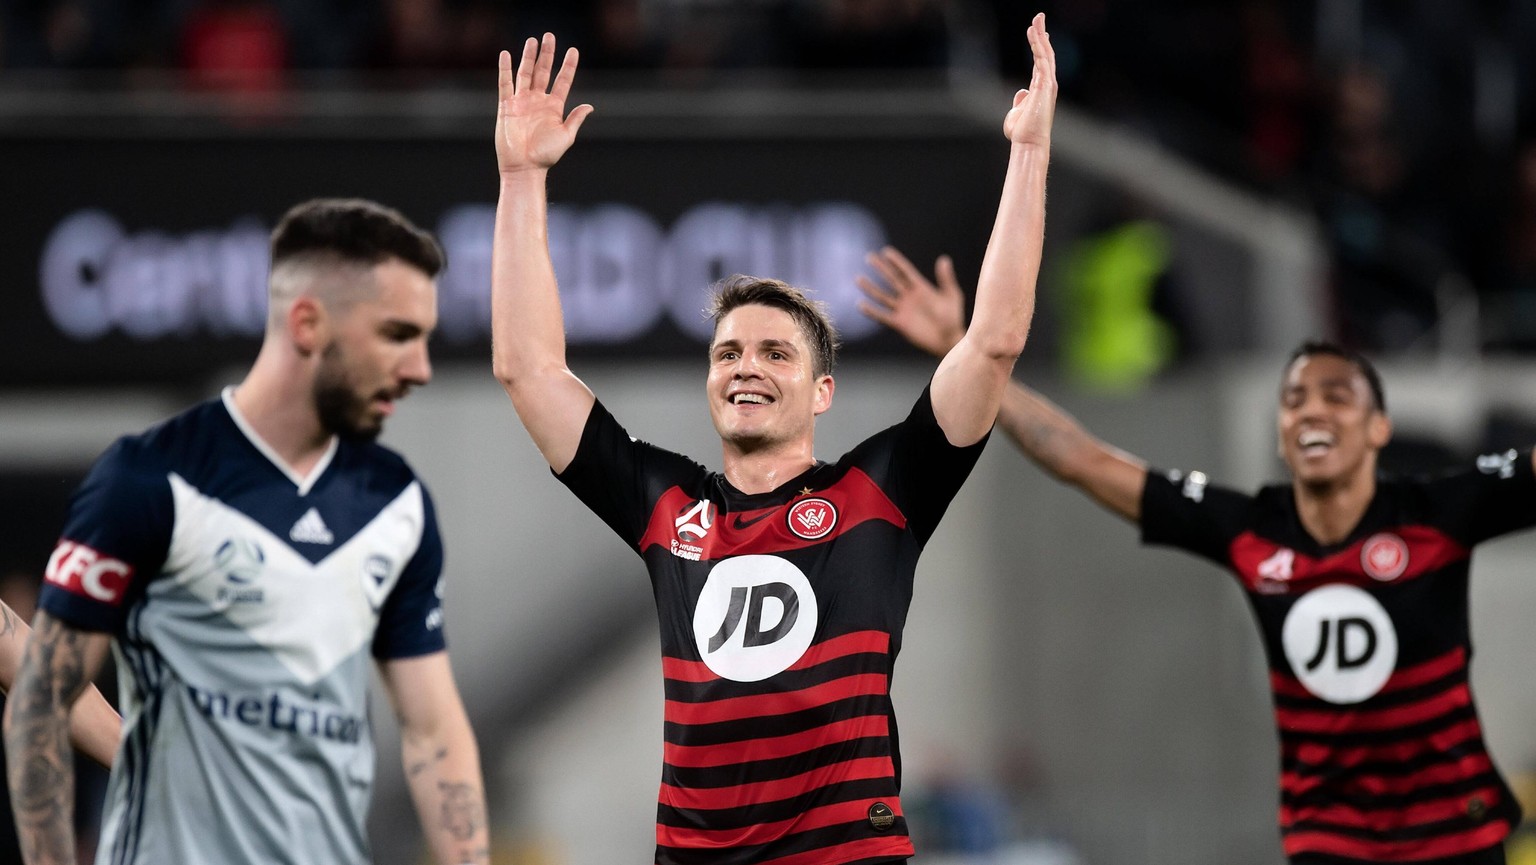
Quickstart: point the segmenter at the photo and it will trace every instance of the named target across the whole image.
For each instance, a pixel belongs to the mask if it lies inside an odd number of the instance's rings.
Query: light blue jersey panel
[[[181,862],[256,863],[367,863],[364,827],[375,770],[366,698],[372,660],[418,656],[443,649],[440,575],[443,556],[430,498],[401,458],[379,445],[339,442],[308,478],[292,477],[239,419],[227,393],[139,436],[122,439],[103,456],[75,496],[62,541],[49,566],[42,607],[75,626],[114,632],[125,734],[111,780],[98,865]]]

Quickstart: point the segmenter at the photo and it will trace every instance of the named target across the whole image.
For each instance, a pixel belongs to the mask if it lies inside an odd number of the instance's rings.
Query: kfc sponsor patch
[[[132,567],[120,560],[106,556],[85,545],[62,539],[49,560],[45,573],[46,581],[79,596],[114,605],[120,604],[124,598],[133,573]]]

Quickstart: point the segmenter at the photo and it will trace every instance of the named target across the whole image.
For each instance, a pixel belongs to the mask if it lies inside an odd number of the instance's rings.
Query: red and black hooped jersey
[[[1178,546],[1212,559],[1236,573],[1262,629],[1282,756],[1280,822],[1286,855],[1343,863],[1428,861],[1468,855],[1498,845],[1520,820],[1520,808],[1487,754],[1469,683],[1468,575],[1472,548],[1482,541],[1536,524],[1536,485],[1528,451],[1480,457],[1474,469],[1433,480],[1382,480],[1361,522],[1342,543],[1321,547],[1303,530],[1290,486],[1265,487],[1254,497],[1207,485],[1203,473],[1149,473],[1142,503],[1143,541]]]
[[[577,454],[559,478],[646,560],[659,614],[665,694],[664,766],[658,806],[656,864],[661,865],[830,865],[897,862],[914,855],[898,795],[900,766],[889,686],[908,608],[918,555],[984,447],[955,448],[946,441],[925,391],[906,420],[874,435],[834,464],[820,463],[771,492],[749,496],[687,458],[632,439],[600,403],[593,406]]]

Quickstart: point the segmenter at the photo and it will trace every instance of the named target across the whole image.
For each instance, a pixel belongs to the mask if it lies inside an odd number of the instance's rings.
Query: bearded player
[[[401,398],[431,378],[427,341],[437,322],[435,277],[444,263],[437,241],[392,210],[364,200],[320,199],[293,208],[273,231],[267,331],[259,355],[243,382],[139,435],[122,438],[102,455],[73,498],[62,538],[50,560],[34,626],[7,709],[6,739],[10,786],[24,857],[28,865],[74,862],[69,816],[74,798],[64,733],[69,709],[111,648],[118,661],[125,721],[122,744],[110,778],[98,863],[362,864],[371,858],[365,830],[375,764],[368,703],[369,680],[376,665],[398,719],[408,782],[429,845],[441,865],[490,861],[478,750],[450,669],[442,626],[442,546],[431,499],[404,459],[373,441]]]

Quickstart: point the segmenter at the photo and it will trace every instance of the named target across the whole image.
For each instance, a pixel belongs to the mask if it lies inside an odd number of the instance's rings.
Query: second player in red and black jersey
[[[925,392],[906,420],[872,437],[834,464],[819,463],[769,492],[745,495],[725,477],[681,456],[632,439],[600,404],[594,405],[575,458],[559,478],[644,557],[650,574],[660,619],[666,701],[664,765],[658,812],[658,864],[749,862],[873,862],[905,859],[913,853],[899,799],[899,759],[889,689],[920,551],[979,456],[982,442],[961,449],[948,444]]]
[[[1317,862],[1412,862],[1472,855],[1498,846],[1521,818],[1518,804],[1485,749],[1469,683],[1468,575],[1473,546],[1492,537],[1536,525],[1536,482],[1528,452],[1482,457],[1467,471],[1431,481],[1379,480],[1369,507],[1354,529],[1338,543],[1320,544],[1302,526],[1290,486],[1265,487],[1255,497],[1207,485],[1199,472],[1148,475],[1140,513],[1144,541],[1185,547],[1230,569],[1241,584],[1262,630],[1282,755],[1280,819],[1287,855]]]
[[[704,393],[721,446],[720,472],[631,438],[567,366],[561,308],[547,241],[546,171],[566,152],[591,106],[564,111],[577,58],[570,50],[554,74],[554,36],[526,42],[515,75],[508,55],[502,55],[496,146],[502,182],[493,245],[493,336],[495,371],[528,432],[556,475],[646,559],[660,616],[666,726],[655,861],[661,865],[869,865],[905,861],[913,852],[899,802],[899,762],[889,688],[921,549],[972,467],[992,426],[1031,319],[1043,240],[1045,182],[1056,91],[1053,54],[1040,15],[1028,35],[1036,66],[1030,88],[1016,94],[1002,124],[1011,149],[994,231],[983,261],[970,332],[944,357],[907,419],[865,441],[833,465],[814,457],[815,423],[832,406],[837,338],[826,312],[797,288],[776,280],[735,275],[716,286]],[[887,277],[916,272],[907,260],[888,248],[870,256],[870,265]]]
[[[1305,343],[1286,362],[1276,418],[1280,452],[1291,480],[1249,496],[1208,485],[1205,475],[1151,473],[1144,462],[1096,439],[1057,406],[1017,382],[1008,386],[997,422],[1022,452],[1059,479],[1077,487],[1110,511],[1140,525],[1146,542],[1178,545],[1235,571],[1262,628],[1282,749],[1280,822],[1284,849],[1291,865],[1348,865],[1413,862],[1422,865],[1503,865],[1503,841],[1519,818],[1519,808],[1487,755],[1469,686],[1468,574],[1471,551],[1478,542],[1536,524],[1536,476],[1530,451],[1485,456],[1467,471],[1432,481],[1379,479],[1376,460],[1393,433],[1380,376],[1365,357],[1330,343]],[[952,271],[940,268],[937,285],[924,279],[889,291],[874,286],[879,305],[870,314],[929,352],[942,355],[964,333],[961,293]]]

